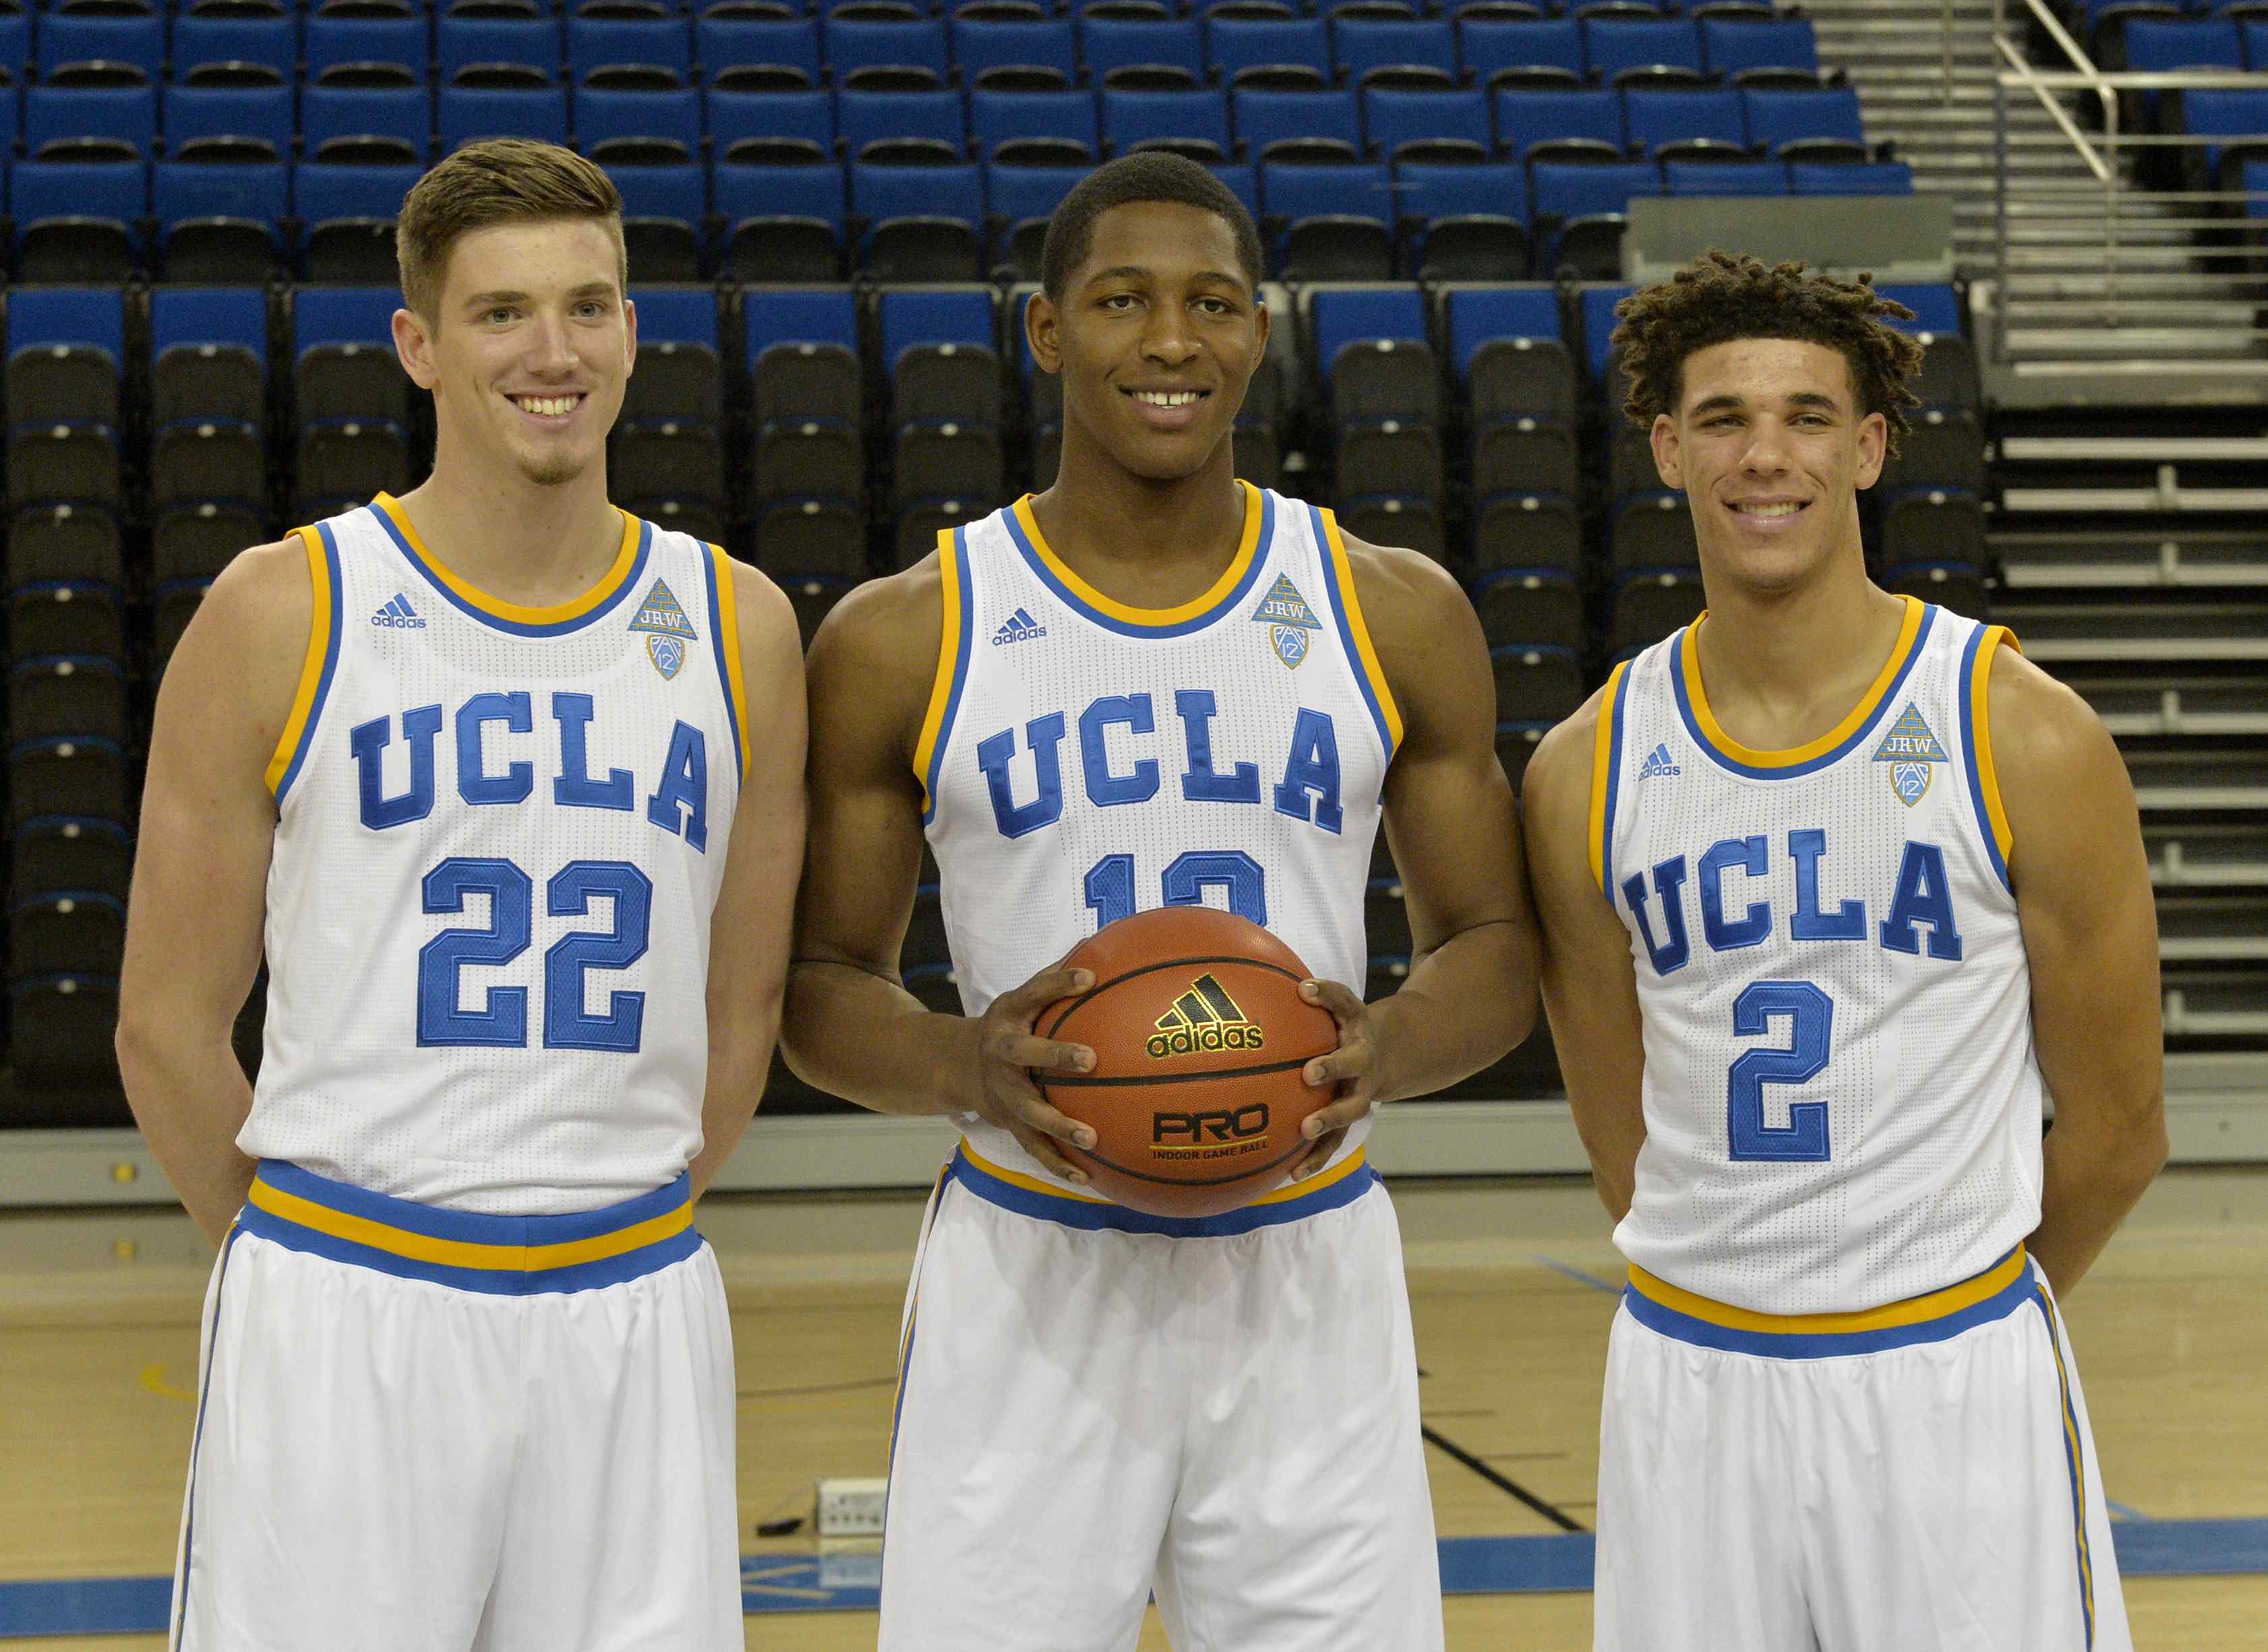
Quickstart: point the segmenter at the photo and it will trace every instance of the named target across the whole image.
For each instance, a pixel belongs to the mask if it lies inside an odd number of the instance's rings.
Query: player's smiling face
[[[1234,231],[1219,214],[1180,202],[1138,202],[1111,208],[1095,219],[1087,255],[1068,278],[1058,306],[1042,297],[1034,304],[1034,355],[1042,366],[1062,374],[1067,430],[1075,424],[1123,468],[1148,480],[1173,480],[1196,474],[1230,437],[1249,380],[1265,349],[1269,317],[1241,269]]]
[[[423,348],[403,349],[414,379],[434,393],[442,441],[468,449],[476,466],[509,466],[540,487],[563,484],[602,461],[636,351],[635,312],[622,290],[619,246],[605,224],[594,218],[498,224],[468,232],[451,248],[435,326],[412,325]]]
[[[1652,437],[1657,466],[1667,484],[1687,494],[1705,569],[1766,591],[1800,585],[1832,554],[1859,547],[1857,491],[1874,483],[1883,463],[1888,427],[1879,413],[1859,416],[1848,363],[1839,350],[1803,340],[1749,339],[1711,346],[1684,358],[1677,415],[1658,416]]]

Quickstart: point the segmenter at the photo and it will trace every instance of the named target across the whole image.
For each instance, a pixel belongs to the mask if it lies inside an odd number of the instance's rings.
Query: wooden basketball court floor
[[[2162,1177],[2067,1308],[2124,1551],[2155,1557],[2126,1586],[2138,1646],[2146,1652],[2268,1652],[2268,1169],[2176,1170]],[[148,1600],[170,1567],[192,1418],[198,1312],[210,1253],[185,1217],[171,1211],[0,1215],[0,1647],[141,1652],[164,1645],[158,1634],[56,1635],[8,1602],[53,1594],[14,1586],[32,1581],[136,1579]],[[1405,1234],[1437,1521],[1444,1538],[1540,1537],[1592,1523],[1599,1390],[1618,1266],[1587,1181],[1397,1182],[1393,1189]],[[899,1301],[921,1211],[917,1195],[714,1198],[700,1213],[730,1286],[740,1372],[739,1450],[750,1652],[828,1652],[874,1645],[872,1612],[805,1610],[828,1598],[807,1557],[814,1478],[881,1474],[885,1465]],[[1446,1601],[1450,1652],[1572,1652],[1589,1647],[1590,1597],[1567,1592],[1454,1593]],[[759,1539],[755,1525],[803,1516],[803,1531]],[[1468,1545],[1499,1558],[1552,1545]],[[1152,1616],[1142,1652],[1167,1647]]]

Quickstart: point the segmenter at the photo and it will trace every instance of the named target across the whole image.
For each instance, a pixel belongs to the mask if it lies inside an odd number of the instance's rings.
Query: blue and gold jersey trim
[[[2088,1529],[2088,1494],[2086,1479],[2085,1437],[2073,1402],[2069,1367],[2065,1355],[2058,1316],[2044,1282],[2032,1281],[2028,1299],[2041,1311],[2056,1368],[2058,1384],[2059,1413],[2073,1509],[2075,1562],[2085,1633],[2084,1647],[2091,1650],[2095,1640],[2095,1610]]]
[[[2002,645],[2022,652],[2014,635],[2004,626],[1978,626],[1964,648],[1961,666],[1960,729],[1968,789],[1988,860],[2004,888],[2013,889],[2007,860],[2013,849],[2013,836],[2003,806],[1992,755],[1987,704],[1988,682],[1994,657]]]
[[[512,1217],[440,1209],[329,1180],[286,1163],[262,1161],[237,1222],[243,1230],[295,1250],[395,1275],[487,1295],[526,1296],[588,1290],[644,1276],[696,1253],[703,1241],[693,1226],[688,1175],[625,1202],[593,1211],[563,1215]]]
[[[1722,1351],[1785,1359],[1808,1359],[1868,1354],[1948,1339],[1978,1325],[1999,1321],[2023,1307],[2034,1289],[2027,1256],[2021,1245],[1986,1271],[1952,1287],[1858,1312],[1779,1316],[1737,1308],[1683,1290],[1632,1265],[1623,1304],[1639,1323],[1674,1340]]]
[[[1630,663],[1627,659],[1613,666],[1603,689],[1594,740],[1588,838],[1589,867],[1610,907],[1616,903],[1611,857],[1616,817],[1619,803],[1620,776]]]
[[[1669,671],[1681,718],[1695,743],[1723,768],[1749,778],[1787,779],[1811,774],[1844,758],[1859,744],[1884,704],[1896,695],[1918,658],[1938,610],[1911,597],[1903,597],[1905,611],[1901,630],[1883,666],[1856,707],[1826,734],[1799,747],[1773,751],[1749,748],[1735,740],[1721,728],[1708,703],[1702,681],[1697,641],[1706,613],[1672,638]]]
[[[1071,611],[1121,635],[1151,638],[1175,637],[1201,630],[1241,604],[1266,557],[1275,525],[1273,496],[1249,482],[1239,481],[1246,494],[1246,516],[1239,547],[1226,569],[1208,591],[1188,603],[1165,609],[1143,609],[1111,599],[1077,574],[1049,547],[1032,511],[1030,495],[1019,499],[1002,518],[1017,549],[1039,579]]]
[[[1329,510],[1310,506],[1319,560],[1342,647],[1376,728],[1388,766],[1403,738],[1404,726],[1362,614],[1351,562],[1335,515]]]
[[[342,580],[337,547],[331,530],[326,524],[293,530],[305,547],[313,591],[312,620],[299,680],[287,720],[266,772],[266,783],[280,806],[305,762],[336,670],[342,640]]]
[[[712,642],[733,736],[738,775],[743,782],[753,757],[737,612],[737,598],[730,561],[720,546],[703,543],[708,558],[708,606]]]
[[[1304,1182],[1288,1185],[1237,1209],[1209,1217],[1159,1216],[1090,1196],[1069,1193],[1041,1179],[990,1163],[964,1140],[946,1167],[946,1176],[978,1197],[1006,1209],[1084,1230],[1127,1232],[1174,1237],[1230,1237],[1343,1207],[1365,1193],[1377,1179],[1361,1147]]]
[[[911,765],[922,789],[922,822],[926,827],[934,818],[939,773],[953,723],[961,700],[971,657],[974,603],[965,525],[939,533],[939,552],[942,598],[941,638],[937,668]]]
[[[372,515],[414,569],[453,606],[481,623],[512,635],[534,637],[558,635],[576,631],[602,618],[626,598],[638,584],[651,553],[652,525],[623,512],[622,545],[614,563],[591,589],[566,603],[540,608],[508,603],[479,591],[440,564],[428,551],[399,501],[381,492],[370,507]]]

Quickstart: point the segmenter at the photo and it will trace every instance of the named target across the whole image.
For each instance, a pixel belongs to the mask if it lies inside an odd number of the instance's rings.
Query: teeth
[[[1165,393],[1154,392],[1136,392],[1136,398],[1148,405],[1162,407],[1177,407],[1193,403],[1198,400],[1198,393],[1191,391]]]
[[[571,411],[579,400],[579,396],[548,397],[519,396],[512,398],[517,405],[533,414],[542,415],[563,415]]]
[[[1742,505],[1735,508],[1742,514],[1759,517],[1775,518],[1793,515],[1801,509],[1800,503],[1752,505]]]

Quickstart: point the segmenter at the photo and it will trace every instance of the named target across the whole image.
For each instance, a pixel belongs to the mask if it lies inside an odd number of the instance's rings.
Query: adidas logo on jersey
[[[1658,745],[1641,767],[1637,779],[1642,781],[1659,776],[1676,776],[1682,774],[1682,767],[1674,761],[1665,742]]]
[[[398,628],[426,628],[427,621],[415,613],[404,594],[398,593],[372,614],[371,622],[375,627]]]
[[[1025,608],[1020,606],[997,630],[990,640],[995,647],[1042,638],[1048,635],[1045,627],[1036,622]]]
[[[1158,1030],[1147,1039],[1147,1051],[1153,1060],[1173,1055],[1235,1049],[1258,1049],[1264,1046],[1263,1031],[1250,1022],[1215,976],[1209,972],[1199,976],[1154,1024]]]

